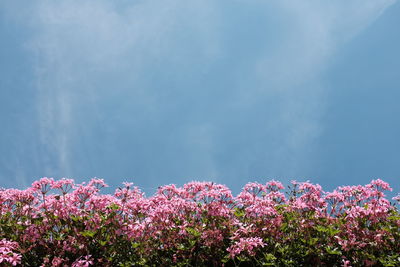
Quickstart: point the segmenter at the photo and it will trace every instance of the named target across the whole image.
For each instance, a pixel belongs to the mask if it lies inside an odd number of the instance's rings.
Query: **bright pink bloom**
[[[233,259],[236,255],[242,254],[240,253],[245,252],[254,257],[255,253],[254,249],[258,247],[264,247],[265,244],[263,242],[261,238],[256,237],[252,237],[250,238],[240,238],[240,240],[226,250],[230,253],[230,254]]]
[[[91,255],[86,255],[88,256],[81,257],[75,261],[72,265],[72,267],[87,267],[91,265],[93,265],[93,260],[91,259]]]

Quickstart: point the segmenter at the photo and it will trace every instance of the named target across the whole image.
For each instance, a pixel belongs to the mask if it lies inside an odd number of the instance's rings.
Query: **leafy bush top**
[[[107,186],[102,179],[93,179],[87,184],[76,184],[70,179],[55,180],[43,177],[26,190],[0,189],[0,264],[8,266],[175,266],[315,266],[400,266],[400,215],[395,203],[391,203],[385,196],[384,191],[392,190],[388,184],[378,179],[364,186],[342,186],[331,192],[324,192],[320,186],[305,182],[293,182],[286,193],[281,192],[284,188],[280,182],[272,181],[265,184],[249,182],[235,198],[226,186],[209,182],[192,182],[180,187],[169,185],[161,186],[153,197],[147,197],[130,183],[124,183],[124,187],[116,190],[114,195],[100,194],[100,188]],[[400,202],[399,196],[392,199]]]

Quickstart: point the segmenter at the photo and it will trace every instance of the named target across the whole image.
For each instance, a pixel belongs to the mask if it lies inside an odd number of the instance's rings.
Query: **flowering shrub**
[[[191,266],[259,266],[263,265],[280,266],[400,266],[400,215],[395,203],[400,201],[400,196],[393,198],[393,203],[386,199],[383,191],[392,190],[387,183],[376,179],[366,186],[343,186],[332,192],[324,192],[320,186],[309,183],[292,182],[288,192],[284,193],[282,184],[273,180],[265,184],[248,183],[240,194],[234,197],[229,189],[223,185],[207,182],[192,182],[180,187],[169,185],[160,187],[154,196],[148,197],[130,183],[124,183],[124,187],[116,190],[114,195],[101,194],[100,189],[107,186],[102,179],[93,179],[87,184],[75,184],[73,180],[63,179],[56,181],[50,178],[41,178],[26,190],[0,189],[0,266],[11,266]]]

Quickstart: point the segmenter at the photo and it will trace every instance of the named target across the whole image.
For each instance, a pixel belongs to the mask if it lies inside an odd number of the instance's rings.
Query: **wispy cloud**
[[[144,186],[161,179],[166,182],[195,178],[202,179],[219,179],[227,184],[233,178],[240,183],[255,176],[289,178],[303,174],[313,155],[313,142],[323,127],[320,116],[324,109],[324,86],[318,76],[329,63],[329,59],[340,46],[363,30],[395,1],[389,0],[310,1],[264,1],[258,0],[214,1],[123,1],[119,4],[106,1],[44,1],[31,4],[31,19],[26,22],[35,34],[30,45],[36,56],[36,80],[39,99],[37,106],[40,115],[38,119],[42,144],[46,147],[48,156],[45,171],[55,175],[108,175],[124,179],[132,176],[143,179]]]

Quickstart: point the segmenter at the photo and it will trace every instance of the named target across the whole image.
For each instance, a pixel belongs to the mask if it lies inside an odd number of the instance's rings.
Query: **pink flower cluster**
[[[304,265],[328,265],[359,266],[379,264],[390,266],[400,265],[400,216],[395,204],[386,199],[384,191],[392,190],[388,184],[378,179],[365,186],[342,186],[331,192],[324,192],[320,186],[306,182],[301,183],[293,181],[289,192],[283,193],[284,186],[280,182],[272,181],[263,184],[249,182],[235,198],[226,186],[209,182],[191,182],[181,187],[167,185],[160,187],[155,195],[148,197],[129,182],[117,189],[113,195],[100,193],[100,189],[107,186],[102,179],[92,179],[89,183],[77,184],[71,179],[56,180],[43,177],[26,190],[0,189],[0,263],[15,265],[27,263],[38,266],[140,266],[157,265],[168,266],[229,265],[237,262],[257,264],[289,266]],[[393,201],[400,201],[400,197],[394,197]]]
[[[14,266],[21,263],[21,255],[17,253],[14,252],[18,250],[18,243],[16,242],[8,241],[4,239],[0,241],[0,263],[4,263],[2,264],[8,263]]]
[[[255,253],[254,249],[258,247],[262,247],[265,245],[264,244],[261,238],[255,237],[256,238],[253,237],[249,238],[242,238],[230,247],[227,249],[233,259],[236,255],[240,255],[243,251],[248,253],[254,257]]]

